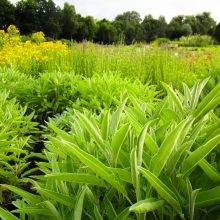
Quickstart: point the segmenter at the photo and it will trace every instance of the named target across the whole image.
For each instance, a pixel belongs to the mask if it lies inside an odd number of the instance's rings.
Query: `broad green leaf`
[[[187,191],[188,193],[188,198],[189,202],[188,200],[189,210],[189,219],[192,220],[194,219],[194,215],[195,201],[198,193],[200,189],[192,190],[192,186],[188,178],[186,180]]]
[[[196,118],[196,122],[197,121],[210,111],[216,108],[220,103],[220,93],[219,96],[215,98],[208,103],[207,104],[201,111],[196,111],[196,113],[194,114]]]
[[[37,187],[35,189],[42,195],[51,199],[66,206],[70,207],[74,207],[75,203],[75,199],[71,196],[69,196],[50,190]]]
[[[203,89],[207,83],[209,79],[209,78],[204,79],[199,85],[196,82],[193,88],[192,94],[192,98],[191,105],[192,109],[195,109],[198,103],[199,99],[200,96]]]
[[[220,175],[216,169],[207,162],[207,160],[203,159],[201,160],[200,160],[198,164],[206,174],[209,178],[215,182],[220,182]]]
[[[55,204],[53,204],[49,201],[45,201],[42,203],[46,205],[46,206],[50,211],[54,218],[56,218],[58,220],[63,220],[63,219],[60,214],[59,211],[60,210],[56,210],[58,209],[53,205]]]
[[[143,168],[139,168],[140,171],[143,175],[148,181],[151,185],[163,199],[167,201],[176,211],[178,213],[182,213],[182,211],[179,203],[176,198],[174,193],[162,182],[159,178],[148,170],[147,170]]]
[[[192,97],[190,88],[188,86],[188,84],[187,86],[184,82],[183,84],[184,94],[184,106],[187,106],[191,101]]]
[[[105,153],[105,146],[104,141],[99,130],[97,130],[96,126],[84,115],[81,113],[77,112],[75,113],[79,119],[83,124],[90,135],[98,145],[101,151],[101,152]],[[65,138],[66,141],[69,141],[67,140],[69,139]],[[63,136],[62,136],[63,138],[65,137]]]
[[[109,168],[114,175],[114,176],[119,177],[117,178],[121,180],[119,181],[124,181],[130,183],[132,183],[131,175],[130,170],[129,168],[124,169],[120,168],[113,168],[109,167]]]
[[[118,156],[122,147],[123,144],[128,134],[130,128],[129,124],[125,124],[125,125],[121,127],[118,131],[116,131],[112,138],[111,147],[112,152],[114,156],[113,160],[114,160],[116,166],[118,158]]]
[[[179,145],[179,139],[184,137],[181,136],[183,130],[189,121],[189,119],[185,119],[178,124],[174,130],[170,132],[170,133],[165,139],[161,145],[158,152],[155,155],[152,159],[150,163],[150,169],[156,176],[160,176],[159,175],[166,164],[170,156],[173,151],[177,146],[178,143]]]
[[[206,207],[211,205],[215,205],[219,204],[220,200],[220,186],[218,186],[209,190],[200,192],[197,196],[195,205],[198,207]]]
[[[103,220],[103,219],[99,210],[97,206],[94,206],[94,210],[95,218],[97,220]]]
[[[109,131],[110,137],[112,137],[115,133],[115,132],[117,129],[120,121],[121,115],[124,109],[124,107],[127,101],[127,97],[121,104],[118,108],[112,115],[111,120],[110,118]]]
[[[173,100],[176,105],[176,106],[180,112],[181,113],[185,112],[183,111],[183,107],[181,102],[175,91],[168,85],[162,82],[161,82],[163,86],[166,90],[168,94],[172,97]]]
[[[219,97],[220,93],[220,83],[219,83],[214,87],[215,88],[211,90],[208,95],[205,96],[199,104],[197,108],[194,112],[195,117],[196,116],[201,112],[202,112],[204,108],[208,105],[208,103],[212,102],[216,97]]]
[[[42,198],[41,197],[28,192],[21,189],[17,187],[10,185],[0,184],[5,188],[6,188],[11,191],[20,196],[26,201],[31,204],[36,204],[42,201]]]
[[[108,110],[104,115],[104,117],[102,121],[101,132],[102,130],[102,136],[105,141],[107,141],[109,130],[110,115],[109,111]]]
[[[204,97],[200,104],[197,106],[196,110],[193,111],[193,115],[197,118],[195,119],[198,120],[202,117],[208,112],[214,108],[218,105],[219,105],[220,101],[220,83],[219,83],[213,88],[210,93]]]
[[[94,175],[87,174],[81,173],[51,173],[53,174],[49,174],[45,175],[46,178],[50,178],[51,179],[64,181],[76,183],[87,184],[97,185],[98,186],[105,187],[105,184],[103,180],[99,178]]]
[[[82,187],[82,189],[81,190],[77,196],[76,203],[74,211],[74,220],[81,220],[82,212],[83,208],[83,204],[85,195],[87,189],[86,187]]]
[[[141,213],[149,212],[152,211],[156,210],[160,208],[164,205],[164,200],[158,200],[154,198],[147,198],[149,199],[139,201],[131,206],[129,209],[130,212]]]
[[[203,145],[199,147],[193,152],[189,155],[187,159],[184,161],[182,171],[183,175],[184,175],[190,171],[204,158],[220,143],[220,135],[217,136],[213,138]]]
[[[19,219],[8,211],[0,207],[0,216],[2,220],[19,220]]]
[[[137,151],[137,166],[141,166],[142,165],[143,149],[144,145],[147,132],[149,126],[152,121],[148,121],[143,128],[140,133],[139,138],[138,136]]]
[[[151,135],[147,133],[145,138],[145,142],[146,146],[153,155],[154,155],[158,152],[159,148],[156,142]]]
[[[28,152],[28,151],[20,149],[21,148],[11,147],[2,147],[1,145],[0,150],[0,152],[5,152],[3,153],[9,152],[13,152],[15,154],[22,154],[20,153],[27,154]]]
[[[115,219],[116,220],[127,220],[129,215],[129,208],[130,207],[126,208],[119,214],[117,216]]]
[[[104,200],[106,201],[104,202],[106,214],[109,220],[110,219],[115,219],[117,216],[116,212],[110,200],[108,198]]]
[[[20,208],[12,211],[12,213],[20,213],[27,214],[31,216],[32,215],[48,216],[53,216],[53,215],[49,210],[45,208],[35,207],[27,207],[23,208]]]
[[[139,173],[137,164],[137,151],[136,147],[131,150],[130,158],[131,164],[131,173],[132,181],[135,191],[136,196],[136,200],[138,201],[142,199],[141,192]]]
[[[134,117],[132,113],[131,113],[127,110],[126,109],[126,114],[129,120],[129,121],[134,129],[136,130],[136,132],[140,133],[140,132],[142,128],[141,124],[140,124],[136,118]]]
[[[104,165],[101,161],[97,159],[93,156],[87,153],[74,144],[72,143],[70,143],[64,140],[58,140],[57,138],[49,137],[50,141],[55,145],[59,147],[64,150],[72,157],[76,156],[79,160],[87,166],[95,173],[96,173],[106,181],[114,187],[120,192],[124,194],[126,197],[127,193],[123,185],[122,185],[117,181],[115,179],[112,172],[108,169],[108,167]]]

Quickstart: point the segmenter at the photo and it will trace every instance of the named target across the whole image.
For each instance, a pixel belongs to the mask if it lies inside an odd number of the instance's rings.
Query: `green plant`
[[[170,42],[171,41],[167,38],[157,38],[156,40],[152,42],[152,45],[155,46],[162,46],[164,44],[169,44]]]
[[[9,99],[9,93],[5,91],[0,91],[0,155],[0,183],[11,184],[15,186],[19,186],[24,185],[22,179],[27,175],[36,170],[37,169],[31,169],[31,163],[29,159],[33,156],[30,152],[33,148],[35,141],[32,135],[37,133],[38,131],[36,127],[38,123],[32,122],[33,114],[26,115],[26,108],[21,107],[16,101],[15,99]],[[7,203],[10,202],[13,197],[12,193],[8,193],[2,194],[2,189],[0,189],[0,204],[7,207]]]
[[[85,219],[198,219],[204,216],[218,219],[217,206],[220,200],[219,151],[220,138],[219,119],[213,111],[220,103],[220,83],[201,100],[201,94],[208,80],[206,79],[200,83],[196,83],[191,89],[184,84],[184,94],[174,90],[169,85],[162,83],[168,94],[163,100],[150,105],[131,95],[129,96],[130,106],[126,106],[128,99],[123,101],[116,111],[103,111],[98,116],[86,110],[82,113],[76,110],[66,116],[69,120],[68,130],[64,131],[56,126],[57,121],[51,121],[48,125],[54,132],[47,136],[48,140],[44,151],[47,161],[37,163],[39,168],[44,175],[25,179],[32,184],[37,194],[28,193],[11,185],[2,185],[3,188],[18,194],[22,199],[13,202],[16,208],[12,213],[18,213],[19,219],[25,219],[25,215],[32,219]],[[0,216],[9,216],[15,219],[10,213],[0,209]]]
[[[214,41],[212,37],[211,36],[203,35],[193,35],[191,36],[184,36],[179,39],[181,47],[182,46],[186,46],[199,47],[203,47],[211,45],[215,44],[214,43]]]

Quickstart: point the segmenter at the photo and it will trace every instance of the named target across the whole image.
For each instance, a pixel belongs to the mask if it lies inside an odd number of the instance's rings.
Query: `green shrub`
[[[152,45],[155,46],[161,46],[162,44],[166,44],[170,43],[170,40],[167,38],[157,38],[153,43],[152,41]]]
[[[5,89],[10,91],[10,97],[12,98],[16,97],[19,103],[23,106],[27,106],[28,113],[35,112],[35,119],[42,124],[48,117],[52,117],[57,114],[60,114],[68,108],[73,107],[79,110],[84,107],[94,112],[99,112],[103,109],[115,108],[127,94],[131,94],[141,99],[151,102],[158,93],[155,86],[144,85],[138,80],[132,82],[132,80],[124,78],[114,74],[94,75],[90,78],[86,78],[79,75],[75,75],[73,72],[67,73],[63,73],[57,72],[40,74],[39,78],[34,78],[13,70],[3,71],[0,74],[2,81],[0,84],[0,89]]]
[[[207,35],[193,35],[191,36],[186,36],[182,37],[179,39],[181,47],[182,46],[186,46],[199,47],[203,47],[211,45],[215,44],[214,43],[214,41],[212,37]]]
[[[26,115],[26,108],[21,107],[16,101],[15,99],[9,99],[9,93],[5,91],[0,91],[0,183],[11,184],[17,186],[26,185],[23,181],[24,177],[34,171],[35,169],[32,170],[30,166],[30,159],[32,155],[30,152],[32,150],[35,143],[35,139],[33,137],[34,134],[38,133],[37,127],[37,123],[32,122],[33,114],[29,115]],[[2,190],[0,187],[0,204],[6,207],[13,197],[11,193],[2,194]]]

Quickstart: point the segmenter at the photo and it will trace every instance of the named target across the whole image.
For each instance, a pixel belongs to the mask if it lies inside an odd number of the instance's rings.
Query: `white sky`
[[[153,17],[157,18],[161,15],[165,16],[168,22],[170,21],[172,17],[182,14],[185,15],[195,15],[202,12],[206,11],[211,12],[212,17],[218,22],[220,22],[220,0],[54,0],[54,2],[62,8],[64,2],[68,2],[74,5],[77,13],[79,13],[84,16],[91,15],[95,18],[99,19],[106,18],[110,20],[114,20],[117,15],[122,13],[126,11],[130,11],[134,10],[140,13],[141,17],[144,18],[144,16],[149,14],[153,15]],[[11,0],[11,2],[15,2],[19,0]]]

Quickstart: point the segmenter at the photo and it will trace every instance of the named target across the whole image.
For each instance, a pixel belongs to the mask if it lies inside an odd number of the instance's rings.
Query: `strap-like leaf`
[[[184,162],[182,171],[183,175],[190,171],[204,158],[216,147],[216,145],[220,143],[220,134],[210,140],[206,143],[198,148],[193,152],[189,155],[189,156]]]
[[[96,173],[106,181],[114,187],[120,192],[124,194],[126,197],[127,193],[123,185],[121,185],[117,180],[116,182],[116,178],[107,166],[104,165],[101,161],[97,159],[93,156],[87,153],[74,144],[66,141],[64,140],[61,141],[56,138],[51,137],[49,138],[53,144],[61,148],[65,151],[72,157],[78,157],[79,160],[86,165],[95,173]]]
[[[155,175],[148,170],[147,170],[143,168],[139,168],[144,177],[146,178],[151,185],[163,199],[167,201],[176,211],[177,213],[181,213],[182,211],[179,203],[175,197],[175,195],[160,179]]]
[[[219,204],[220,200],[220,186],[218,186],[209,190],[198,193],[196,200],[196,204],[194,204],[198,207],[206,207],[212,205]]]
[[[129,209],[130,212],[141,213],[143,213],[153,211],[160,208],[164,205],[164,200],[158,200],[154,198],[148,198],[150,199],[142,200],[132,205]]]

